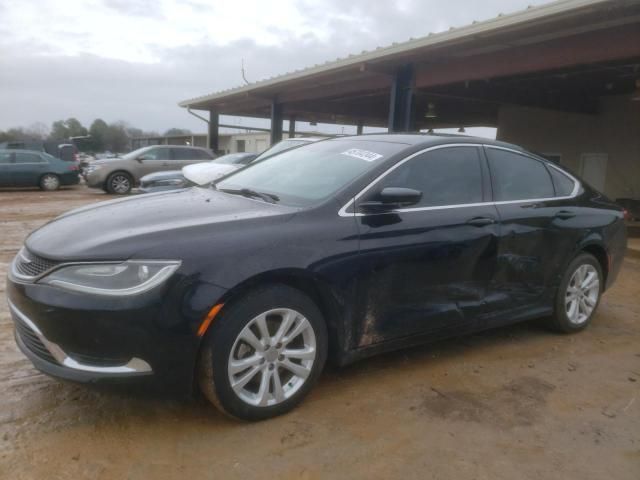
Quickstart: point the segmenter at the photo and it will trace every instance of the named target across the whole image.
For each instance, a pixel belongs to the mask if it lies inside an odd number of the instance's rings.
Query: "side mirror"
[[[360,208],[368,212],[386,212],[416,204],[422,199],[422,192],[410,188],[394,187],[386,187],[375,196],[375,200],[366,201],[359,204]]]
[[[143,163],[141,162],[147,158],[143,155],[136,157],[136,161],[140,163]]]

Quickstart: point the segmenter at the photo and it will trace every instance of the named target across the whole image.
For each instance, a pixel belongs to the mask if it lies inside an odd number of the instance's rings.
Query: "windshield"
[[[210,163],[219,164],[244,164],[244,160],[251,157],[251,154],[243,153],[234,153],[232,154],[228,154],[211,161]]]
[[[277,143],[271,147],[260,154],[256,159],[256,161],[260,160],[267,157],[271,156],[279,152],[282,152],[304,144],[311,143],[309,140],[299,139],[293,139],[289,140],[284,140]]]
[[[237,192],[244,189],[272,196],[280,203],[298,206],[306,206],[318,203],[326,199],[345,186],[392,155],[406,148],[405,144],[391,143],[361,140],[345,139],[313,143],[274,156],[253,164],[249,167],[232,174],[214,185],[217,189]]]
[[[148,146],[147,147],[143,147],[128,153],[122,156],[121,158],[126,159],[128,160],[137,158],[139,156],[144,152],[152,148],[152,147]]]

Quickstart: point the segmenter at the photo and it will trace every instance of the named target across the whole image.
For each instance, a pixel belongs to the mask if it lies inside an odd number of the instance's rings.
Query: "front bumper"
[[[189,395],[193,392],[193,378],[200,341],[196,332],[210,305],[211,298],[219,298],[224,292],[217,287],[207,284],[194,285],[178,277],[159,288],[144,294],[128,297],[104,297],[68,291],[37,283],[24,283],[9,276],[7,280],[7,296],[16,331],[16,341],[19,347],[38,369],[50,375],[79,382],[141,381],[157,390]]]
[[[16,343],[24,354],[32,361],[37,368],[49,374],[67,379],[81,381],[90,381],[102,378],[127,377],[139,375],[152,375],[152,368],[147,362],[134,356],[125,363],[100,365],[97,363],[104,363],[97,359],[92,361],[82,357],[74,358],[59,345],[50,341],[46,337],[33,321],[17,308],[10,300],[9,307],[15,326]]]
[[[97,169],[99,170],[94,170],[90,172],[83,171],[82,175],[87,185],[92,188],[102,188],[105,184],[107,173],[102,169]]]

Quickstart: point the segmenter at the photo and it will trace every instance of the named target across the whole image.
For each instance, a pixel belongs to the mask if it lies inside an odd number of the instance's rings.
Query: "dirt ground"
[[[377,357],[343,369],[329,369],[306,401],[294,412],[273,420],[252,424],[235,422],[219,414],[203,400],[181,401],[136,393],[97,391],[52,379],[37,372],[15,346],[11,321],[4,300],[0,303],[0,479],[62,478],[125,479],[317,478],[524,479],[640,479],[640,260],[628,258],[617,284],[606,294],[592,326],[580,335],[558,336],[530,323]],[[7,267],[27,233],[67,209],[108,198],[104,193],[81,188],[46,194],[36,191],[2,191],[0,195],[0,272],[3,278]],[[0,289],[4,296],[5,281],[0,279]]]

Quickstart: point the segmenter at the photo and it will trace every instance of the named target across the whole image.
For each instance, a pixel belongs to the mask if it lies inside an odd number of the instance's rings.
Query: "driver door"
[[[170,149],[165,147],[153,147],[138,157],[137,173],[138,173],[137,177],[139,178],[145,175],[156,172],[171,169],[170,154]]]
[[[496,270],[499,226],[496,208],[489,200],[489,174],[479,146],[470,145],[435,148],[398,164],[356,201],[356,218],[358,222],[362,270],[359,277],[357,292],[357,318],[361,318],[359,335],[355,337],[359,347],[409,336],[449,330],[459,332],[464,326],[473,326],[479,316],[490,307],[487,302],[487,289]],[[358,205],[376,199],[376,194],[386,187],[402,187],[422,191],[422,198],[417,204],[381,213],[369,213]]]

